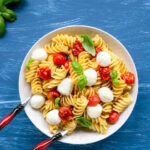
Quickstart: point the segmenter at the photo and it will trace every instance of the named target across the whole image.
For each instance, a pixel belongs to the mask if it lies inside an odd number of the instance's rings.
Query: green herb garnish
[[[91,126],[91,123],[87,118],[83,117],[77,117],[76,119],[80,125],[84,127],[88,127]]]
[[[65,56],[67,61],[68,59],[70,62],[71,59],[69,55],[67,53]]]
[[[110,75],[111,78],[113,79],[117,78],[118,74],[119,73],[115,70],[111,70]]]
[[[91,38],[87,35],[81,35],[81,42],[84,49],[93,56],[95,56],[96,53],[95,50],[94,44]]]
[[[59,104],[58,104],[60,100],[60,98],[58,96],[55,100],[55,108],[58,109],[59,109]]]
[[[76,61],[72,61],[71,64],[74,71],[79,75],[83,74],[83,69],[81,65]]]
[[[34,61],[36,61],[34,59],[30,58],[28,61],[27,65],[26,66],[27,70],[30,70],[30,64]]]
[[[78,86],[80,91],[82,91],[87,84],[87,80],[85,75],[83,74],[84,75],[80,75],[78,78]]]
[[[115,79],[112,80],[112,81],[114,85],[119,86],[120,84],[117,78]]]

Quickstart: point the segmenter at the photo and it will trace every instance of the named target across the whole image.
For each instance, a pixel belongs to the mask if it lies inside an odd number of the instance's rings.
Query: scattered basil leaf
[[[121,85],[120,84],[118,80],[119,79],[114,78],[116,79],[113,79],[113,84],[117,86]]]
[[[85,75],[83,74],[79,76],[78,79],[78,86],[80,91],[82,91],[87,84],[87,80]]]
[[[66,60],[71,60],[70,56],[67,54],[66,55]]]
[[[15,2],[20,2],[20,0],[3,0],[3,5],[7,5],[11,3],[15,3],[13,2],[17,3]]]
[[[30,70],[30,64],[34,61],[36,61],[34,59],[30,58],[28,61],[28,62],[26,66],[27,69]]]
[[[76,61],[72,61],[71,64],[74,71],[79,75],[83,74],[83,69],[81,65]]]
[[[110,75],[111,78],[113,79],[117,78],[118,74],[119,73],[115,70],[111,70]]]
[[[81,42],[84,49],[93,56],[95,56],[95,52],[96,54],[94,44],[91,38],[87,35],[81,35]]]
[[[58,104],[60,100],[60,98],[58,96],[55,100],[55,108],[58,109],[59,109],[59,104]]]
[[[80,125],[84,127],[88,127],[91,126],[91,123],[87,118],[83,117],[77,117],[76,119]]]

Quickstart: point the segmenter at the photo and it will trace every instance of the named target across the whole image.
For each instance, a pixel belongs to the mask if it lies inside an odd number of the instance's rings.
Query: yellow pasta
[[[54,102],[50,100],[46,100],[44,105],[40,108],[40,110],[43,115],[44,119],[46,119],[46,116],[48,112],[54,109],[55,109],[55,107]]]
[[[72,94],[68,96],[63,96],[60,101],[60,104],[63,106],[74,106],[75,104],[76,99],[75,96],[73,96]]]
[[[36,76],[39,63],[39,61],[33,61],[30,65],[30,69],[28,70],[26,70],[25,77],[27,82],[32,82],[32,81]]]
[[[132,102],[132,100],[129,94],[130,93],[126,93],[120,97],[116,102],[114,102],[113,106],[113,110],[119,112],[119,113],[123,112],[128,105]]]
[[[56,125],[49,124],[49,129],[51,134],[55,134],[57,131],[59,127],[60,126]]]
[[[82,116],[82,114],[83,114],[86,107],[88,103],[88,101],[86,97],[82,96],[79,98],[77,98],[75,105],[72,112],[74,113],[72,114],[76,117]]]
[[[45,49],[47,53],[52,54],[58,53],[61,52],[68,54],[69,53],[69,49],[68,46],[63,45],[63,43],[55,43],[57,44],[53,43],[52,44],[48,44],[43,48]]]
[[[98,65],[96,61],[96,58],[91,58],[93,59],[89,60],[88,67],[93,69],[96,70],[98,69]]]
[[[40,78],[39,77],[35,77],[32,81],[31,83],[32,93],[35,94],[42,94],[43,91],[42,86],[42,82]]]
[[[72,80],[74,84],[78,84],[78,75],[73,69],[70,63],[70,75]]]
[[[60,34],[59,36],[59,34],[55,36],[52,40],[53,42],[59,44],[60,43],[64,44],[64,45],[69,47],[72,48],[74,46],[76,38],[72,36],[70,36],[66,34]]]

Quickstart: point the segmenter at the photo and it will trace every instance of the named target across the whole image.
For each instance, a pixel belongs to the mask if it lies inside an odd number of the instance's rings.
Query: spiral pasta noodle
[[[73,69],[70,63],[70,75],[72,80],[74,84],[78,84],[78,75]]]
[[[49,124],[49,129],[51,134],[55,134],[57,131],[59,127],[60,126],[56,125]]]
[[[30,65],[30,69],[28,70],[26,70],[25,77],[27,82],[32,82],[32,81],[35,77],[36,76],[39,63],[39,61],[33,61]]]
[[[129,94],[130,93],[126,93],[120,97],[116,102],[114,102],[113,106],[113,110],[119,112],[119,113],[123,112],[128,105],[132,102],[132,100]]]
[[[39,77],[35,77],[32,81],[31,83],[32,93],[35,94],[42,94],[42,92],[43,92],[41,79]]]
[[[82,96],[79,98],[77,98],[75,105],[72,112],[74,113],[72,114],[76,117],[82,116],[82,114],[83,114],[86,107],[88,103],[88,99],[87,101],[86,97]]]
[[[72,94],[68,96],[63,96],[61,99],[60,104],[63,106],[74,106],[75,104],[76,99],[75,96],[73,96]]]

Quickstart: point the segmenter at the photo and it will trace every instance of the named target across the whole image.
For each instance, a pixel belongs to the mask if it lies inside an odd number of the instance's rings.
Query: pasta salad
[[[30,102],[31,107],[40,111],[47,122],[49,127],[50,133],[55,134],[59,129],[64,130],[69,130],[68,135],[69,135],[79,126],[87,127],[91,130],[104,134],[106,134],[110,125],[117,122],[121,114],[132,101],[129,93],[135,81],[135,77],[133,73],[129,72],[122,59],[111,50],[101,36],[97,34],[92,38],[85,34],[73,36],[66,34],[59,34],[51,39],[50,43],[40,48],[34,50],[26,66],[25,75],[26,81],[31,84],[32,94]]]

